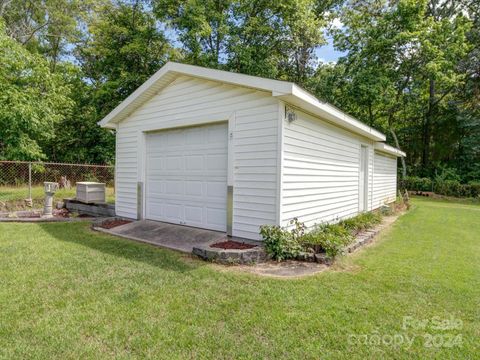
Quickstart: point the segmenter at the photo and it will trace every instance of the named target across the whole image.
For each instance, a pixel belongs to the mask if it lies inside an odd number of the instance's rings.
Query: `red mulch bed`
[[[132,222],[133,221],[125,220],[108,220],[104,222],[101,225],[102,228],[109,229],[122,225],[127,224]]]
[[[227,241],[216,243],[209,246],[215,248],[228,249],[243,250],[250,249],[256,247],[256,245],[255,245],[244,243],[228,240],[230,241]]]

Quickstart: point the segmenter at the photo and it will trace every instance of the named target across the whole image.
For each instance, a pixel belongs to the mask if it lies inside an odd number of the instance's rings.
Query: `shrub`
[[[265,252],[274,259],[279,261],[294,258],[301,252],[300,238],[304,235],[305,229],[305,225],[295,218],[289,223],[295,227],[291,230],[290,230],[273,225],[264,225],[260,227],[260,234],[264,241]]]
[[[405,179],[401,180],[400,184],[400,188],[405,189],[412,191],[432,191],[432,180],[428,178],[422,178],[414,176],[407,176]]]
[[[270,257],[279,261],[297,257],[302,249],[309,251],[310,250],[316,253],[325,252],[328,257],[334,257],[341,253],[345,247],[353,241],[355,233],[369,228],[381,222],[381,214],[378,212],[364,212],[351,219],[344,220],[337,224],[326,224],[316,225],[307,234],[305,224],[301,222],[296,218],[289,222],[293,229],[288,229],[273,225],[264,225],[260,227],[260,234],[264,241],[265,250]]]
[[[356,216],[345,220],[342,220],[339,224],[348,230],[354,233],[370,228],[375,225],[381,223],[381,214],[378,212],[363,212]]]
[[[468,185],[470,186],[471,192],[471,197],[480,197],[480,181],[470,181]]]
[[[474,198],[480,196],[480,183],[472,182],[468,184],[462,184],[457,181],[453,180],[444,180],[435,184],[435,192],[441,195],[456,197],[469,197]]]
[[[462,190],[462,186],[459,181],[453,180],[443,180],[435,182],[434,189],[434,191],[438,194],[449,196],[454,196],[461,197]]]
[[[407,177],[400,181],[400,187],[412,191],[433,191],[438,194],[441,195],[456,197],[471,197],[475,198],[480,196],[480,182],[473,181],[467,184],[462,184],[453,176],[447,176],[444,174],[436,176],[434,181],[428,178],[412,177]]]
[[[324,224],[320,225],[316,225],[314,229],[301,238],[301,242],[305,249],[312,248],[316,253],[324,251],[328,257],[334,257],[341,253],[345,247],[353,241],[353,237],[350,231],[341,225],[339,224]]]

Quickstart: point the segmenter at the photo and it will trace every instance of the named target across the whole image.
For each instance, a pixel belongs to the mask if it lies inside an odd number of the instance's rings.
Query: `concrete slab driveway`
[[[172,249],[184,252],[191,253],[194,245],[209,244],[221,241],[226,239],[225,233],[202,229],[147,220],[141,220],[132,222],[124,225],[118,226],[108,230],[102,229],[102,231],[115,235]]]

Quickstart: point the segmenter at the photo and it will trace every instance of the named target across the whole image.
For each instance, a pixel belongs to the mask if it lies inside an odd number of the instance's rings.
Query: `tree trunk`
[[[404,157],[400,157],[402,168],[402,179],[405,179],[406,175],[406,164],[405,159]],[[401,150],[400,147],[398,139],[395,132],[391,127],[389,130],[392,135],[393,139],[394,139],[395,145],[397,148],[397,149]]]
[[[423,139],[422,160],[422,164],[425,168],[429,165],[430,145],[430,128],[431,126],[435,103],[435,80],[430,78],[429,85],[429,103],[427,112],[425,118],[423,129]]]

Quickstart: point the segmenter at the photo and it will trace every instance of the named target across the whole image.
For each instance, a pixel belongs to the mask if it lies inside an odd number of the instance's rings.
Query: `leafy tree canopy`
[[[0,159],[32,160],[45,159],[45,152],[41,145],[54,137],[55,125],[64,120],[69,113],[73,105],[73,101],[69,98],[70,88],[65,82],[61,74],[51,72],[48,62],[45,58],[38,54],[32,53],[5,33],[5,26],[0,20],[0,73]]]
[[[480,180],[480,3],[469,0],[213,0],[0,0],[0,16],[4,23],[1,33],[0,104],[0,157],[11,159],[44,159],[75,162],[114,162],[114,137],[111,132],[98,127],[97,122],[169,60],[296,82],[318,96],[387,134],[387,141],[407,152],[407,158],[402,163],[402,173],[432,177],[440,173],[466,181]],[[317,59],[317,50],[329,41],[343,54],[336,62],[324,63]]]

